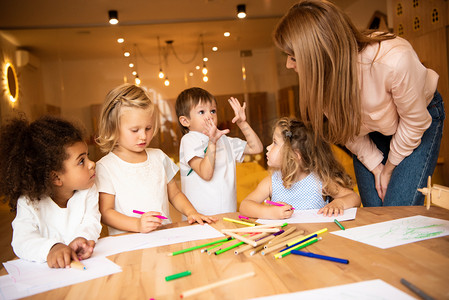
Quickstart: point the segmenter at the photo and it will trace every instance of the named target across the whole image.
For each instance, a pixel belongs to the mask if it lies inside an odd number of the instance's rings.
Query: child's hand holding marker
[[[293,213],[294,207],[291,206],[291,205],[284,203],[274,202],[269,200],[265,200],[265,204],[266,203],[273,206],[273,210],[275,210],[273,217],[279,219],[285,219],[290,218]]]
[[[160,212],[148,211],[150,212],[144,212],[136,210],[133,210],[133,213],[140,214],[142,218],[138,219],[138,224],[139,232],[142,233],[147,233],[156,229],[160,226],[162,225],[162,219],[167,219],[167,218],[161,215]]]

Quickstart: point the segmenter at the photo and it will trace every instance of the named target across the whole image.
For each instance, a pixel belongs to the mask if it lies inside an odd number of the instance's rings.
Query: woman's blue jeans
[[[375,188],[375,184],[374,175],[353,155],[354,170],[356,175],[357,183],[363,206],[400,206],[423,205],[424,201],[424,195],[416,189],[427,186],[427,178],[432,175],[436,165],[442,136],[443,124],[445,117],[444,105],[441,95],[436,91],[432,100],[429,104],[427,108],[432,118],[432,122],[429,128],[425,132],[418,147],[395,168],[392,174],[383,203]],[[385,164],[387,159],[390,148],[390,143],[392,136],[385,136],[376,131],[369,134],[371,139],[384,154],[383,164]]]

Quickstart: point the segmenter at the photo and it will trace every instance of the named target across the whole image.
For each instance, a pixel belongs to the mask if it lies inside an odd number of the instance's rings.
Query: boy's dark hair
[[[4,196],[3,202],[9,202],[10,207],[14,211],[17,205],[17,201],[20,196],[26,196],[33,201],[50,194],[52,189],[52,171],[63,171],[63,163],[68,157],[66,152],[66,148],[78,142],[84,141],[83,131],[79,128],[70,122],[60,118],[49,116],[44,116],[31,123],[30,123],[22,116],[13,119],[0,128],[0,195]]]
[[[189,132],[189,129],[181,124],[179,121],[179,117],[184,116],[190,118],[190,110],[201,102],[209,103],[216,102],[214,96],[207,91],[201,88],[197,87],[186,89],[179,94],[176,101],[175,108],[178,120],[179,125],[182,133],[185,134]]]

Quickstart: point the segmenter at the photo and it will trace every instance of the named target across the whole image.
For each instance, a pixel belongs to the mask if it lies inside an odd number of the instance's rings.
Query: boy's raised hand
[[[216,143],[219,139],[222,136],[228,133],[229,133],[229,129],[221,130],[220,131],[214,123],[212,119],[207,118],[206,120],[205,118],[205,129],[203,132],[204,134],[208,136],[210,141],[214,143]]]
[[[233,110],[234,110],[235,116],[232,120],[232,123],[236,123],[238,124],[246,121],[246,116],[245,112],[246,106],[246,102],[243,103],[243,106],[241,106],[239,101],[237,98],[231,97],[228,101],[230,104]]]

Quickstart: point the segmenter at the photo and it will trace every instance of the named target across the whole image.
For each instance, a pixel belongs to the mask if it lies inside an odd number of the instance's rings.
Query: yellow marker
[[[329,229],[325,228],[323,229],[318,231],[298,239],[287,244],[287,246],[291,246],[295,244],[312,236],[316,234],[317,235],[318,235],[327,231]]]
[[[226,221],[232,222],[248,226],[254,226],[257,224],[241,221],[242,220],[237,220],[229,218],[223,217],[223,220]]]

